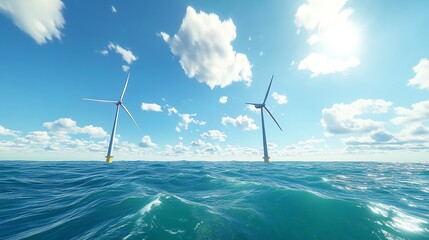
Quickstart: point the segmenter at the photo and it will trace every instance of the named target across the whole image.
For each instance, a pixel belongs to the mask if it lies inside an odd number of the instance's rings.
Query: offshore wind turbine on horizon
[[[266,135],[265,130],[264,119],[263,110],[265,109],[269,114],[280,129],[282,132],[282,129],[276,120],[270,112],[266,107],[265,104],[266,101],[270,90],[274,75],[273,74],[265,96],[263,103],[245,103],[251,105],[252,105],[256,108],[261,110],[262,131],[263,139],[263,146],[264,154],[263,158],[265,163],[269,163],[269,158],[267,146]]]
[[[128,81],[130,76],[129,72],[121,95],[119,100],[115,101],[116,100],[106,100],[87,98],[82,98],[82,100],[93,101],[107,103],[115,103],[116,105],[116,112],[113,126],[109,144],[108,151],[106,157],[106,162],[108,163],[112,163],[113,159],[112,153],[113,153],[114,142],[114,138],[116,133],[118,118],[120,107],[122,107],[127,113],[132,120],[134,122],[138,129],[140,129],[137,123],[123,103],[122,101],[126,90],[127,89]]]

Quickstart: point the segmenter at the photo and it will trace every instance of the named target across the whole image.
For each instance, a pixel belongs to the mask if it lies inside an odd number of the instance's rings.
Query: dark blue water
[[[245,239],[429,239],[429,164],[393,163],[303,162],[285,162],[265,164],[261,162],[115,162],[109,165],[102,162],[60,162],[0,161],[0,239]]]

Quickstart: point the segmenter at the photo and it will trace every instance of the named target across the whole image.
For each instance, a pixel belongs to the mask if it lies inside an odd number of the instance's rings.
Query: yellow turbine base
[[[265,163],[269,163],[269,161],[270,157],[263,157]]]
[[[112,163],[113,159],[113,156],[106,156],[106,162],[108,163]]]

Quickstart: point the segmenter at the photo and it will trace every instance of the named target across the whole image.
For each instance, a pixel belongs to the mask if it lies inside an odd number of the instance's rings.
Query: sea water
[[[59,162],[37,161],[0,161],[0,239],[305,239],[429,239],[429,163],[327,162],[274,162],[267,164],[260,162],[206,162],[200,161],[159,162],[139,161],[126,162],[118,161],[112,163],[79,161]]]

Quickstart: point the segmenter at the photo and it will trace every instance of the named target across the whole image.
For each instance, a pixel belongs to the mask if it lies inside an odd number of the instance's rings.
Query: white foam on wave
[[[194,231],[196,231],[196,229],[201,225],[199,224],[203,223],[203,221],[199,222],[198,222],[194,228]]]
[[[152,207],[154,206],[158,206],[162,203],[160,199],[161,195],[159,193],[157,197],[157,198],[146,205],[140,210],[140,214],[144,215],[151,211]]]
[[[171,235],[175,235],[179,233],[184,233],[185,231],[180,229],[176,231],[171,230],[167,229],[164,229],[164,231],[165,231],[171,234]]]
[[[335,177],[342,179],[347,179],[350,178],[344,175],[338,175]]]
[[[372,203],[368,206],[371,211],[378,215],[380,215],[387,219],[383,220],[385,224],[395,229],[410,232],[417,232],[428,231],[421,225],[427,224],[427,221],[404,213],[399,210],[396,207],[380,203]]]

